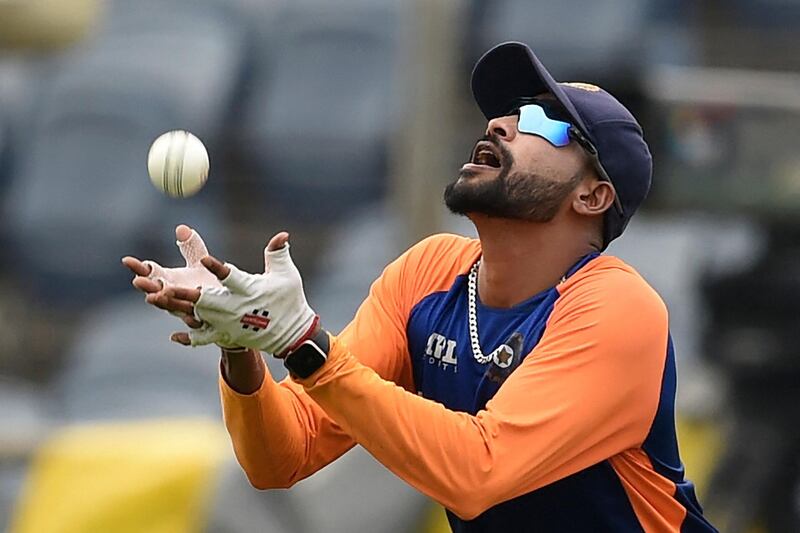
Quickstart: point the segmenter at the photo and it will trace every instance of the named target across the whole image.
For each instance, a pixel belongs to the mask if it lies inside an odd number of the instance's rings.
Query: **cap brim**
[[[490,120],[507,114],[521,98],[532,97],[548,92],[561,104],[576,126],[586,135],[589,136],[586,126],[566,94],[527,45],[513,41],[497,45],[484,54],[477,62],[472,72],[471,86],[475,100],[485,117]]]

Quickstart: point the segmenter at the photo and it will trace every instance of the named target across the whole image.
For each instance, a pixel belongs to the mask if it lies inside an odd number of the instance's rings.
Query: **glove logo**
[[[264,329],[269,325],[270,321],[268,317],[269,313],[265,310],[254,309],[252,313],[245,314],[241,319],[242,329],[248,330],[251,326],[255,332]]]

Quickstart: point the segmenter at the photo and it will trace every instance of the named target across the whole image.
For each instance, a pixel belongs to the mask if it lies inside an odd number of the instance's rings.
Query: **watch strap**
[[[306,340],[311,339],[321,331],[322,329],[320,325],[320,319],[319,315],[315,315],[313,321],[306,331],[300,338],[278,355],[279,358],[284,358],[290,353],[294,351],[303,344]]]
[[[316,332],[308,339],[318,346],[327,356],[330,350],[330,340],[329,335],[327,331],[321,327],[318,327]]]

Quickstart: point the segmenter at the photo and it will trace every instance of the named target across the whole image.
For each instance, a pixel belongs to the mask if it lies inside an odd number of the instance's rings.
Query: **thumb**
[[[226,279],[230,273],[230,268],[215,257],[209,255],[209,256],[204,257],[200,260],[200,264],[217,277],[217,279],[221,281]]]
[[[206,328],[194,329],[187,332],[180,332],[171,336],[171,340],[180,344],[194,346],[203,346],[215,343],[220,335],[219,332],[211,328],[205,327]]]
[[[185,260],[187,267],[194,267],[200,265],[200,259],[210,254],[201,236],[193,229],[185,225],[180,225],[176,227],[176,242],[181,254]]]
[[[288,256],[289,241],[289,234],[282,230],[271,238],[264,250],[265,273],[270,271],[273,259],[277,252],[285,249],[285,252]]]

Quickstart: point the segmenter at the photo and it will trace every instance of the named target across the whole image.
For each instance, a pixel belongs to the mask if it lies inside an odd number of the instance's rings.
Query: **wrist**
[[[295,341],[289,346],[276,356],[280,358],[285,358],[287,355],[296,350],[306,341],[319,334],[322,329],[319,315],[315,314],[310,324],[304,333]]]
[[[250,348],[237,346],[230,347],[220,346],[223,355],[230,355],[241,354],[253,351],[255,351]]]
[[[251,394],[255,392],[261,387],[266,376],[265,364],[260,353],[253,349],[234,350],[222,348],[220,367],[222,378],[229,387],[239,394]]]

